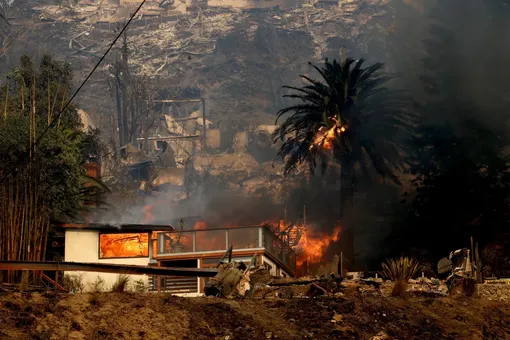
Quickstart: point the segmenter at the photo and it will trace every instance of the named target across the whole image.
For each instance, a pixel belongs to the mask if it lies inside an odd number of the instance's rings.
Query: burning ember
[[[323,232],[312,232],[308,228],[300,238],[296,248],[296,263],[297,267],[301,267],[306,260],[309,263],[318,263],[322,261],[329,246],[338,241],[340,237],[341,227],[337,226],[331,235]]]
[[[330,118],[334,126],[328,127],[324,126],[320,127],[315,138],[313,142],[310,146],[310,151],[314,148],[323,148],[326,150],[331,150],[333,146],[333,143],[337,136],[343,133],[347,130],[347,125],[341,125],[339,121],[335,118]]]

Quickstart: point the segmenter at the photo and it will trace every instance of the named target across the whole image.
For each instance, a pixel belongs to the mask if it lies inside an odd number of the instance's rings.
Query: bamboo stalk
[[[21,103],[22,109],[21,113],[23,114],[25,110],[24,95],[24,86],[25,86],[23,77],[22,76],[21,93]]]
[[[35,147],[28,150],[29,156],[28,162],[24,162],[16,173],[6,178],[4,182],[0,184],[0,258],[12,261],[40,261],[45,259],[50,225],[50,217],[45,201],[44,192],[40,191],[42,180],[39,162],[42,160],[36,152]],[[23,131],[23,138],[28,137],[29,143],[32,146],[37,138],[38,107],[35,75],[27,85],[22,76],[14,80],[19,82],[20,87],[15,86],[21,95],[21,116],[28,112],[28,130]],[[58,101],[62,99],[60,105],[62,109],[68,94],[65,90],[61,91],[61,86],[59,82],[53,94],[51,82],[48,78],[47,89],[47,102],[45,106],[43,98],[39,106],[40,118],[44,119],[44,107],[47,105],[48,115],[48,124],[50,124]],[[22,277],[28,277],[33,281],[40,281],[41,271],[37,270],[21,275],[20,270],[0,271],[0,280],[14,283]],[[5,102],[3,106],[4,121],[6,121],[10,98],[9,93],[9,82],[6,86]]]
[[[47,111],[48,109],[47,116],[47,121],[49,127],[51,120],[51,99],[50,82],[48,78],[47,85],[47,96],[48,106]]]
[[[4,109],[3,116],[4,114],[4,120],[8,119],[7,118],[7,110],[9,98],[9,79],[7,79],[6,88],[6,96],[5,100]]]
[[[63,96],[61,104],[60,113],[63,110],[65,103],[67,99],[67,92],[66,90],[63,94]],[[60,127],[61,117],[63,115],[61,115],[58,120],[57,127]]]
[[[57,86],[54,97],[53,106],[52,104],[50,116],[53,117],[53,115],[56,103],[57,103],[58,95],[58,93],[60,89],[60,82]]]

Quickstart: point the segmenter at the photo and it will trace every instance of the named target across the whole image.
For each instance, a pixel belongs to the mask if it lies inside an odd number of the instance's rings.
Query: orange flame
[[[341,125],[339,121],[335,118],[331,118],[331,120],[334,124],[329,128],[325,126],[320,127],[315,138],[313,142],[310,146],[310,150],[314,148],[318,148],[322,147],[326,150],[331,150],[333,146],[333,143],[337,135],[344,133],[347,129],[347,125]]]
[[[300,226],[306,230],[300,235],[297,246],[293,247],[296,252],[296,264],[299,269],[306,260],[308,264],[319,263],[325,260],[326,253],[329,247],[340,239],[341,230],[340,226],[335,227],[332,233],[315,231],[309,226]],[[205,234],[201,233],[196,235],[196,243],[199,248],[207,247],[207,250],[223,249],[225,246],[225,236],[219,231],[217,236],[212,230],[210,234]],[[276,234],[283,231],[290,226],[290,222],[278,219],[267,220],[257,224],[259,226],[267,226]],[[191,238],[186,231],[179,239],[179,243],[187,248],[191,247]],[[204,221],[197,221],[193,226],[193,230],[208,230],[208,224]],[[173,241],[173,243],[177,242],[177,234],[167,234]],[[224,228],[237,228],[236,224],[225,223]],[[151,215],[149,206],[146,210],[146,222]],[[172,247],[170,244],[165,244],[169,252]]]
[[[306,260],[309,263],[317,263],[322,261],[329,246],[339,240],[341,231],[341,227],[337,226],[331,235],[323,232],[312,232],[309,228],[301,237],[296,248],[296,263],[297,267],[301,267]]]
[[[275,233],[279,233],[283,231],[289,226],[290,226],[290,222],[286,222],[283,220],[277,219],[274,219],[270,220],[266,220],[256,225],[259,226],[268,226],[270,230],[271,230]]]
[[[196,230],[206,230],[208,227],[206,222],[204,221],[197,221],[194,225],[193,229]]]
[[[123,234],[100,234],[100,250],[101,258],[118,258],[125,257],[148,256],[148,234],[144,233],[127,233]]]

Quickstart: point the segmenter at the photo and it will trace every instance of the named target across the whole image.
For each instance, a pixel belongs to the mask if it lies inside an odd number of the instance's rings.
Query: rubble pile
[[[285,278],[273,278],[269,281],[265,283],[259,282],[254,285],[253,298],[280,298],[284,299],[297,298],[332,297],[338,297],[343,296],[341,283],[342,279],[333,275],[327,278],[309,277],[303,277],[295,279]]]
[[[307,61],[320,60],[326,57],[338,57],[340,46],[346,46],[346,52],[358,56],[366,54],[372,46],[381,46],[391,24],[391,8],[387,1],[351,1],[340,6],[304,5],[289,8],[249,9],[242,10],[223,7],[214,7],[188,12],[177,9],[164,9],[151,2],[146,3],[128,30],[129,62],[133,75],[148,77],[155,87],[198,87],[210,98],[209,109],[214,115],[234,114],[249,118],[266,111],[274,112],[276,106],[281,105],[281,86],[298,82],[298,75],[307,69]],[[70,61],[75,70],[77,79],[82,79],[109,45],[134,8],[110,5],[103,1],[97,4],[51,5],[39,4],[33,8],[41,22],[37,28],[28,32],[25,38],[28,46],[39,46],[40,52],[48,51]],[[107,116],[109,110],[116,110],[106,80],[108,76],[108,65],[116,57],[112,53],[103,68],[93,78],[80,97],[88,99],[81,104],[86,111]],[[259,27],[268,27],[261,41],[255,41]],[[104,117],[105,124],[110,124],[109,117]],[[120,41],[115,48],[120,48]]]
[[[233,30],[235,24],[240,22],[246,17],[241,13],[229,10],[208,10],[194,16],[183,15],[176,18],[176,20],[160,24],[154,28],[138,27],[130,30],[129,45],[140,47],[133,50],[130,59],[130,64],[138,75],[152,77],[157,75],[172,78],[188,71],[191,57],[196,66],[198,60],[215,51],[215,43],[217,38],[226,35]]]
[[[311,277],[289,278],[275,277],[270,275],[268,271],[263,267],[257,267],[250,270],[241,262],[229,262],[231,263],[220,264],[218,274],[207,283],[204,291],[206,295],[219,297],[280,298],[286,299],[295,298],[311,298],[319,296],[331,297],[336,296],[341,296],[341,277],[332,274],[328,277]]]
[[[231,192],[248,197],[255,197],[259,194],[263,194],[268,197],[272,197],[275,204],[284,198],[286,191],[294,185],[291,178],[285,179],[283,175],[283,165],[278,163],[273,162],[259,163],[249,153],[229,154],[226,153],[219,156],[197,156],[195,162],[195,168],[205,181],[222,180]],[[210,183],[203,183],[207,186]]]
[[[205,294],[220,297],[266,299],[314,298],[318,297],[341,298],[348,292],[354,291],[365,296],[390,296],[394,282],[377,278],[364,278],[360,276],[351,278],[343,278],[336,274],[332,273],[328,275],[314,276],[307,276],[295,278],[285,278],[272,276],[264,267],[256,267],[250,270],[244,265],[240,270],[239,263],[234,262],[221,265],[222,271],[210,282]],[[407,287],[407,293],[409,297],[445,297],[451,295],[445,281],[423,277],[418,279],[409,280]],[[496,301],[510,301],[510,284],[478,284],[476,290],[476,296],[482,299]]]

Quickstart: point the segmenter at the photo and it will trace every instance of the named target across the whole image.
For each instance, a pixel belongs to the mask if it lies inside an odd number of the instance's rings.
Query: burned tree
[[[118,131],[118,146],[121,147],[127,144],[135,143],[138,136],[144,135],[155,121],[150,117],[151,109],[150,111],[148,83],[145,78],[132,75],[129,65],[129,52],[128,39],[126,31],[123,36],[122,45],[120,52],[120,58],[117,56],[110,69],[111,76],[115,84],[110,84],[110,88],[114,88],[114,92],[116,103]]]
[[[406,98],[400,93],[382,86],[392,78],[382,72],[383,64],[378,63],[363,68],[364,59],[356,60],[348,58],[341,62],[326,60],[323,67],[313,66],[322,78],[322,82],[306,76],[300,76],[308,85],[301,87],[285,86],[294,93],[284,96],[301,102],[280,110],[277,114],[278,119],[286,118],[274,134],[275,141],[284,140],[278,155],[286,161],[285,173],[288,174],[301,164],[308,164],[312,174],[318,167],[324,175],[328,165],[340,165],[340,178],[341,182],[340,197],[341,206],[352,197],[359,177],[363,175],[368,179],[373,170],[397,184],[401,183],[395,171],[403,165],[402,158],[398,153],[404,149],[403,143],[413,131],[412,126],[414,118],[405,108]]]
[[[4,42],[7,37],[9,34],[10,30],[10,26],[4,7],[4,5],[0,5],[0,48],[4,47]]]

